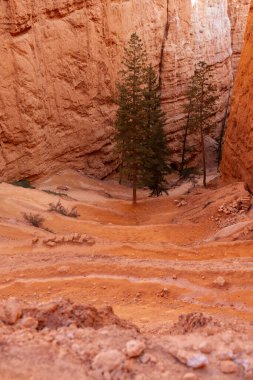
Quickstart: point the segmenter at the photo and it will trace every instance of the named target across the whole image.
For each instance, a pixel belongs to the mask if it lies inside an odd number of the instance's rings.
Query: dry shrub
[[[77,211],[76,207],[73,207],[69,210],[62,205],[60,200],[56,203],[50,203],[49,206],[49,211],[53,211],[58,213],[64,216],[75,218],[77,218],[79,215]]]
[[[23,216],[26,221],[31,225],[38,228],[43,228],[44,218],[38,214],[28,213],[24,213]]]

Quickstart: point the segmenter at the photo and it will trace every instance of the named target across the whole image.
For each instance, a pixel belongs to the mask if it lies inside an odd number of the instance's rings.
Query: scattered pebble
[[[145,349],[145,347],[146,347],[144,342],[137,340],[131,340],[126,343],[126,352],[128,357],[131,358],[137,357],[141,355]]]
[[[216,278],[213,282],[213,284],[218,286],[221,287],[222,287],[226,284],[226,280],[222,277],[220,276]]]
[[[119,351],[114,349],[110,349],[112,350],[103,351],[97,354],[93,360],[92,365],[93,370],[97,370],[101,371],[101,373],[107,372],[111,372],[124,363],[124,355]]]
[[[22,327],[26,328],[30,328],[35,329],[38,327],[38,320],[32,317],[26,317],[21,320]]]
[[[192,373],[186,373],[183,378],[183,380],[199,380],[199,378],[196,374]]]
[[[227,374],[237,373],[238,369],[238,367],[233,361],[229,360],[223,360],[225,361],[221,361],[220,365],[220,369],[222,373]]]
[[[212,353],[213,349],[212,344],[209,342],[205,341],[203,342],[199,345],[199,349],[202,353],[207,354],[208,354]]]
[[[1,320],[5,323],[11,325],[15,324],[22,316],[22,309],[20,306],[19,302],[14,298],[9,298],[6,302],[5,306],[3,307],[2,305],[0,308],[0,320]]]
[[[198,353],[192,356],[187,359],[187,366],[192,368],[197,369],[202,368],[208,365],[208,358],[204,355],[200,353]]]

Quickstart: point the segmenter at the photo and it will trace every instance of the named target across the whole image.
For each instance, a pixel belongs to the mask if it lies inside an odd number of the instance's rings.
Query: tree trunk
[[[205,148],[205,143],[204,139],[203,128],[201,128],[201,145],[202,149],[203,165],[203,183],[204,187],[207,187],[206,180],[206,165]]]
[[[137,201],[137,178],[136,174],[134,174],[133,179],[133,204],[135,205]]]

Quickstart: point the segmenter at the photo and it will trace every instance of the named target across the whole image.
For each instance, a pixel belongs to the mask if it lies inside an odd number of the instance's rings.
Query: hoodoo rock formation
[[[253,192],[253,105],[252,101],[253,91],[253,35],[252,31],[253,25],[253,2],[252,0],[245,39],[245,46],[242,55],[237,77],[235,83],[234,91],[231,108],[231,112],[229,120],[224,149],[222,165],[222,171],[225,180],[231,180],[236,179],[245,181]]]
[[[203,60],[212,65],[215,80],[222,94],[216,121],[222,120],[242,44],[244,28],[250,0],[217,0],[213,1],[199,0],[194,3],[190,0],[117,0],[44,0],[1,0],[0,5],[0,132],[0,178],[6,180],[32,176],[51,171],[55,171],[66,166],[82,169],[87,173],[103,178],[117,166],[117,157],[113,154],[112,143],[113,132],[115,83],[124,45],[132,32],[137,31],[145,43],[150,60],[156,65],[161,77],[163,106],[168,118],[167,130],[176,156],[178,149],[178,133],[184,117],[182,109],[187,81],[192,74],[196,62]]]

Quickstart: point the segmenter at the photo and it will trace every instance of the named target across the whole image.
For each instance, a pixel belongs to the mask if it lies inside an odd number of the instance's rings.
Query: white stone
[[[126,343],[126,350],[127,356],[131,358],[140,356],[142,354],[146,347],[144,342],[137,340],[131,340]]]
[[[32,328],[36,329],[38,326],[38,320],[33,317],[28,316],[28,317],[21,318],[23,319],[21,321],[22,327],[27,328]]]
[[[226,284],[226,280],[222,277],[220,276],[216,278],[213,283],[214,285],[218,285],[218,286],[222,287]]]
[[[124,356],[120,351],[113,349],[105,351],[102,351],[95,356],[92,363],[92,367],[94,370],[98,370],[102,372],[111,372],[124,363]]]
[[[187,359],[187,366],[195,369],[202,368],[208,365],[208,358],[204,355],[200,353],[198,353],[192,356]]]

